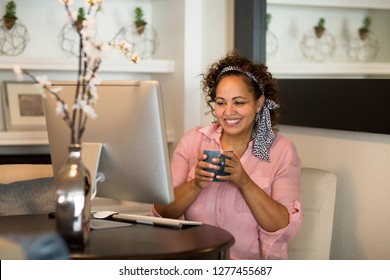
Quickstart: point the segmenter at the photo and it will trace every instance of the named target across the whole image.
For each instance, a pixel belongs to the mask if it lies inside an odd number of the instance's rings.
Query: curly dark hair
[[[280,106],[280,102],[277,96],[277,82],[270,72],[268,72],[268,68],[263,64],[256,64],[235,50],[230,52],[223,58],[218,61],[211,64],[207,72],[201,75],[203,78],[201,82],[202,89],[205,94],[207,104],[210,109],[212,114],[214,115],[214,111],[213,104],[216,98],[216,90],[219,82],[223,77],[230,76],[241,76],[247,85],[255,100],[259,99],[263,93],[258,84],[244,73],[237,71],[228,71],[221,74],[221,72],[225,67],[230,66],[239,67],[243,72],[247,72],[254,76],[261,85],[263,86],[265,98],[272,100]],[[278,109],[270,111],[272,126],[276,125],[279,119],[280,113]]]

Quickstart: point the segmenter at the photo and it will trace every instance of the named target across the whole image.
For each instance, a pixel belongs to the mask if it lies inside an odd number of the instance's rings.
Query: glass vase
[[[87,241],[90,229],[91,205],[91,184],[90,175],[88,170],[81,161],[81,146],[77,144],[70,146],[67,160],[61,168],[56,179],[56,226],[57,230],[62,236],[70,248],[83,248]]]

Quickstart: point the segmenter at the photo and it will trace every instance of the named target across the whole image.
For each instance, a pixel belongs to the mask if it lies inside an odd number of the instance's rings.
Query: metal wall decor
[[[270,30],[269,26],[271,22],[272,16],[270,13],[267,13],[266,16],[266,54],[271,57],[275,55],[279,47],[278,39],[276,35]]]
[[[6,13],[0,20],[0,55],[15,56],[21,54],[25,49],[30,39],[27,28],[16,16],[16,5],[14,1],[9,1],[6,6]]]
[[[349,42],[347,49],[347,53],[350,58],[355,61],[363,61],[361,62],[371,61],[375,60],[378,54],[380,49],[379,42],[378,38],[373,33],[370,28],[371,28],[371,18],[366,16],[363,20],[363,26],[359,28],[357,32],[352,36]]]
[[[80,37],[78,33],[83,29],[83,22],[86,18],[85,12],[83,6],[78,9],[77,19],[74,23],[70,22],[66,23],[61,29],[58,35],[58,40],[62,51],[69,56],[73,56],[78,57],[79,55],[79,47]]]
[[[118,36],[118,38],[123,39],[131,44],[136,51],[137,49],[137,53],[140,58],[145,59],[151,58],[156,51],[160,43],[158,35],[155,29],[143,19],[143,10],[139,7],[135,7],[135,21],[127,27],[122,28],[122,32]]]
[[[320,17],[318,24],[304,34],[301,43],[301,48],[303,56],[310,61],[321,62],[328,58],[332,57],[333,54],[336,47],[335,40],[333,36],[325,27],[325,19]]]
[[[79,43],[80,39],[79,36],[73,26],[71,22],[68,22],[62,27],[58,35],[58,39],[61,49],[66,55],[78,57],[79,53]]]

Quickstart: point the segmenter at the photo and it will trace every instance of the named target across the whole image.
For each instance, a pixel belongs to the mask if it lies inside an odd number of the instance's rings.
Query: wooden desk
[[[80,252],[72,252],[71,258],[76,259],[228,259],[229,255],[229,249],[234,243],[234,237],[228,232],[222,229],[208,225],[195,226],[179,230],[175,229],[139,224],[128,227],[92,230],[86,247]],[[51,232],[55,230],[55,220],[47,217],[47,215],[24,215],[22,216],[6,216],[0,217],[0,235],[4,235],[41,234]]]

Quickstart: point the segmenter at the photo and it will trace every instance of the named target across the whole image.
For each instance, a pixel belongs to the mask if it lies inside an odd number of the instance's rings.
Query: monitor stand
[[[87,169],[89,170],[91,178],[92,194],[91,193],[92,207],[91,212],[100,211],[106,211],[104,210],[116,211],[122,213],[141,214],[146,215],[150,215],[150,209],[152,204],[145,203],[141,203],[130,201],[125,201],[114,199],[99,197],[95,197],[97,192],[98,182],[104,182],[105,178],[104,174],[102,172],[98,172],[100,157],[103,146],[103,143],[91,142],[82,142],[82,160]]]
[[[105,178],[103,173],[98,172],[98,168],[100,159],[101,151],[104,143],[88,142],[83,142],[81,146],[82,146],[82,151],[81,155],[82,161],[87,169],[89,170],[90,174],[92,191],[91,195],[91,199],[95,198],[97,191],[97,184],[100,180],[100,182],[104,182]]]

